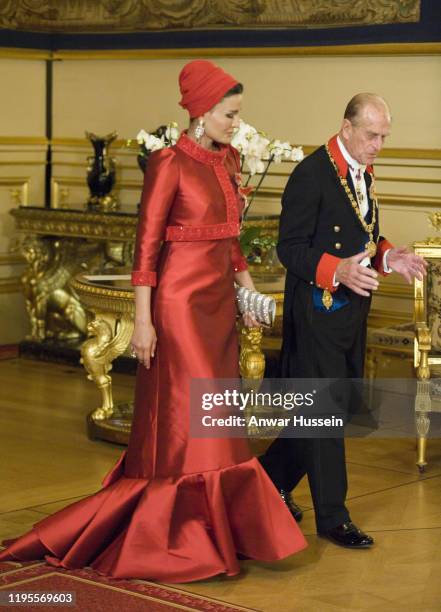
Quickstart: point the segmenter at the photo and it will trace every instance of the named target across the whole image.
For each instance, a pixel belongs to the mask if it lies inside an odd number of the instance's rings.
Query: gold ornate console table
[[[31,330],[27,339],[39,343],[49,339],[57,341],[83,339],[87,332],[87,318],[74,286],[70,282],[77,273],[86,272],[91,274],[110,273],[114,268],[131,267],[138,216],[133,207],[105,213],[90,212],[77,209],[58,209],[24,206],[11,211],[18,234],[18,247],[28,264],[22,280]],[[245,228],[258,228],[263,235],[275,237],[277,233],[278,217],[266,217],[250,218],[245,224]],[[265,271],[265,263],[258,268]]]
[[[37,207],[20,207],[11,211],[18,234],[18,247],[28,266],[22,278],[23,288],[31,329],[28,340],[41,342],[49,338],[59,340],[83,338],[86,332],[86,315],[78,297],[69,285],[71,279],[81,271],[95,271],[130,265],[136,231],[137,215],[132,211],[101,214],[78,210],[52,209]]]
[[[119,403],[113,401],[111,374],[112,363],[116,358],[124,354],[128,356],[128,348],[133,329],[134,303],[134,293],[127,275],[95,275],[79,274],[71,282],[71,286],[84,307],[91,314],[87,329],[89,337],[81,346],[81,361],[88,374],[88,378],[96,383],[101,395],[101,404],[89,414],[87,423],[89,435],[93,438],[98,438],[123,444],[127,444],[131,425],[133,406],[131,401]],[[263,276],[255,282],[258,289],[275,297],[277,301],[276,324],[272,330],[265,330],[265,338],[261,329],[240,328],[240,368],[241,376],[249,381],[258,381],[264,376],[265,358],[262,347],[273,348],[280,344],[280,339],[274,335],[280,327],[283,293],[274,290],[280,288],[283,278]]]

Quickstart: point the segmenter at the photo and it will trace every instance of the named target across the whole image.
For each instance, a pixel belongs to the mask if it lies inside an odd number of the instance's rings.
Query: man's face
[[[373,163],[381,150],[386,138],[390,133],[391,124],[389,115],[386,109],[382,107],[368,104],[361,111],[360,116],[351,123],[348,119],[344,119],[341,132],[345,146],[352,157],[361,164],[366,165],[374,164]]]

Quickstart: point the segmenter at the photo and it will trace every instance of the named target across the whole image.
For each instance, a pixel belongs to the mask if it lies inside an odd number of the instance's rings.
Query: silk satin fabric
[[[140,231],[136,249],[139,263],[141,250],[150,255],[144,261],[156,265],[158,283],[153,292],[153,316],[158,338],[157,351],[149,371],[139,365],[136,382],[134,419],[128,448],[105,480],[100,491],[40,521],[29,533],[14,541],[0,555],[0,560],[32,560],[45,557],[48,563],[70,569],[91,566],[99,572],[117,578],[136,578],[169,582],[188,582],[223,573],[231,576],[239,572],[238,556],[267,561],[283,558],[305,548],[305,539],[259,462],[250,453],[247,441],[242,439],[194,439],[189,437],[189,387],[191,378],[238,378],[238,345],[235,327],[236,311],[233,283],[234,273],[232,258],[234,237],[213,240],[165,241],[155,257],[151,257],[161,239],[154,233]],[[154,202],[155,208],[168,207],[167,216],[186,220],[187,225],[203,223],[204,219],[221,223],[227,219],[226,199],[214,168],[216,162],[229,169],[230,185],[234,184],[235,161],[232,152],[220,157],[203,150],[202,162],[179,148],[175,149],[180,177],[172,196],[167,189],[162,202]],[[145,179],[157,184],[168,180],[162,174],[167,166],[157,162],[149,169],[157,174],[157,181],[150,175]],[[144,197],[143,206],[148,207],[152,201]],[[197,183],[204,182],[197,195]]]

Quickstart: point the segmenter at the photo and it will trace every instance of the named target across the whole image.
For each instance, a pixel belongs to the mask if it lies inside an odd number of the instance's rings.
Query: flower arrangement
[[[304,157],[302,147],[293,147],[289,142],[282,142],[277,139],[269,140],[264,132],[258,131],[252,126],[240,120],[240,124],[233,137],[231,144],[240,151],[244,162],[248,167],[250,174],[263,173],[265,170],[265,161],[279,163],[284,159],[294,161],[301,161]]]
[[[302,160],[304,156],[302,147],[293,147],[289,142],[282,142],[277,139],[269,139],[264,132],[260,132],[250,125],[241,120],[238,130],[234,134],[231,144],[238,150],[241,156],[241,171],[248,171],[248,178],[242,187],[243,191],[248,190],[253,191],[250,198],[245,197],[245,207],[243,213],[243,220],[245,220],[251,205],[265,178],[272,163],[280,163],[284,160],[297,162]],[[250,263],[260,264],[274,248],[276,243],[274,236],[264,233],[259,227],[251,226],[241,230],[240,242],[242,251]],[[250,183],[255,175],[260,175],[256,185],[251,187]]]
[[[240,124],[233,137],[231,145],[239,151],[241,159],[241,173],[235,176],[240,193],[245,200],[245,204],[242,216],[242,222],[246,219],[249,209],[265,178],[272,163],[280,164],[283,160],[297,162],[302,160],[304,156],[302,148],[276,139],[269,139],[264,132],[258,131],[252,126],[241,120]],[[176,121],[160,127],[155,132],[149,133],[142,129],[137,135],[136,139],[139,146],[138,162],[143,172],[149,156],[152,152],[175,144],[179,137],[179,130]],[[261,263],[262,259],[275,245],[275,240],[272,236],[262,234],[261,228],[249,227],[241,231],[240,241],[244,254],[251,263]],[[255,175],[259,177],[255,185],[250,184]],[[242,177],[244,171],[248,176],[244,184]],[[128,141],[129,147],[132,141]]]
[[[161,149],[165,147],[174,145],[178,141],[179,135],[178,125],[176,122],[172,122],[164,126],[160,126],[153,134],[148,134],[145,130],[141,129],[136,138],[138,144],[142,147],[143,151],[150,152]]]
[[[138,163],[142,171],[144,172],[149,157],[152,152],[176,144],[179,137],[178,123],[172,122],[157,128],[154,132],[149,133],[142,129],[137,133],[136,140],[138,144]],[[129,139],[126,144],[130,147],[133,141]]]
[[[304,156],[302,148],[293,146],[287,142],[282,142],[277,139],[270,140],[264,132],[257,131],[254,127],[241,120],[238,128],[233,137],[231,143],[239,152],[241,156],[241,171],[248,170],[248,178],[244,186],[245,188],[249,187],[252,177],[257,174],[260,175],[259,179],[256,185],[252,187],[252,195],[247,203],[243,213],[243,219],[245,219],[249,209],[257,193],[265,178],[272,163],[280,163],[284,160],[297,162],[302,160]]]

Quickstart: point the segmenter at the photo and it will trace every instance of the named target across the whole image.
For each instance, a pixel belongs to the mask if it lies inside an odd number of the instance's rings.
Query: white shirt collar
[[[350,155],[339,136],[337,136],[337,142],[341,152],[346,161],[354,173],[359,169],[363,175],[366,170],[366,165],[361,164]]]

